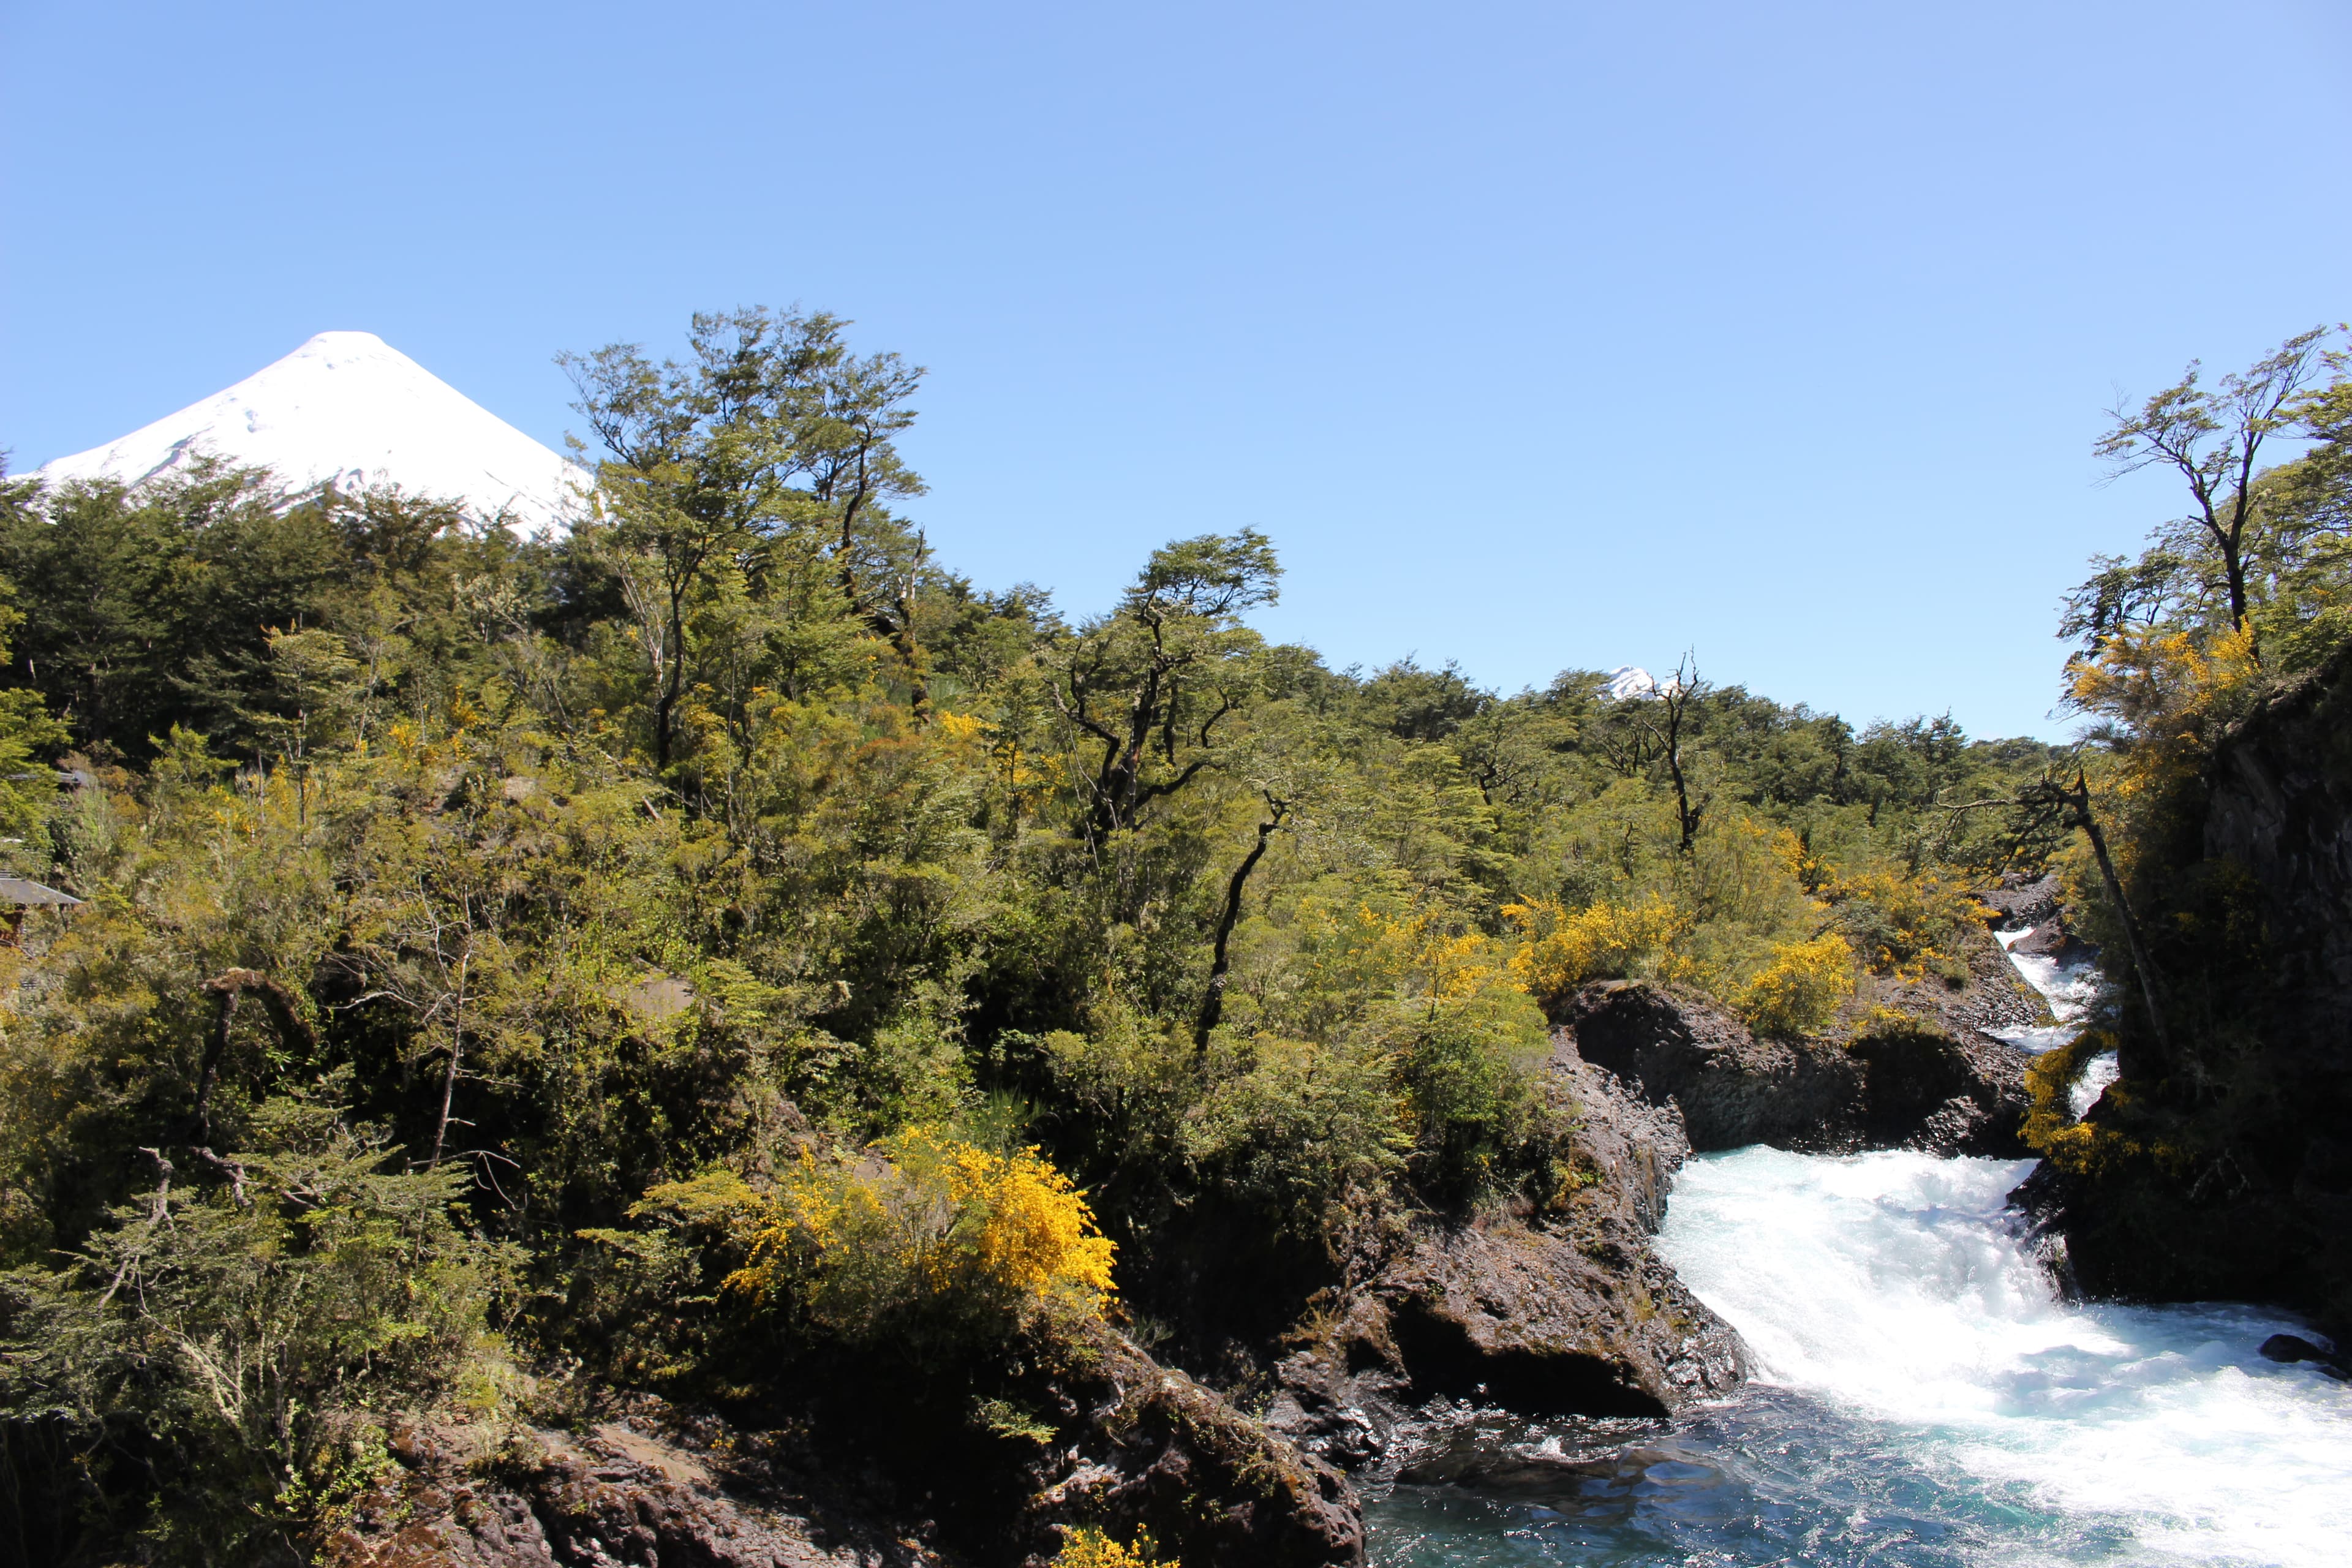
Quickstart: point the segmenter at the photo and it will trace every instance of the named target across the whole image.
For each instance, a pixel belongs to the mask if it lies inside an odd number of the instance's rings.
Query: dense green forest
[[[2214,489],[2255,498],[2238,543],[2187,527],[2100,571],[2072,606],[2076,700],[2109,727],[2082,757],[1924,718],[1864,729],[1683,671],[1651,698],[1610,701],[1590,671],[1506,696],[1447,667],[1338,670],[1249,626],[1282,577],[1274,542],[1240,524],[1152,550],[1116,603],[1066,612],[1038,588],[981,589],[946,566],[917,523],[922,483],[898,454],[921,374],[894,355],[856,353],[835,318],[754,311],[698,318],[679,363],[620,346],[569,360],[599,466],[593,519],[530,542],[420,497],[328,494],[287,505],[262,474],[218,470],[150,489],[0,488],[0,573],[7,585],[4,868],[87,900],[0,952],[0,1247],[5,1247],[5,1437],[16,1516],[101,1561],[238,1562],[315,1531],[381,1466],[392,1411],[546,1411],[613,1385],[749,1409],[844,1367],[953,1391],[958,1370],[1101,1312],[1199,1375],[1236,1387],[1344,1261],[1354,1232],[1414,1211],[1557,1204],[1586,1179],[1530,1079],[1551,1005],[1594,977],[1654,976],[1709,993],[1769,1034],[1867,1028],[1872,977],[1949,969],[1969,886],[2059,854],[2097,900],[2063,815],[1981,806],[2086,780],[2132,879],[2155,876],[2137,803],[2251,682],[2315,662],[2344,637],[2347,381],[2263,416],[2319,435],[2312,456]]]

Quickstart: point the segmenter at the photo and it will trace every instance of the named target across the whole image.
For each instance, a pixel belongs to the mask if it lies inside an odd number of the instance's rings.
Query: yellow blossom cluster
[[[1750,979],[1738,998],[1738,1010],[1750,1026],[1761,1034],[1786,1037],[1812,1033],[1826,1025],[1856,986],[1853,948],[1842,935],[1832,931],[1808,942],[1772,944],[1772,961]]]
[[[1053,1568],[1181,1568],[1180,1564],[1157,1557],[1149,1535],[1139,1536],[1134,1545],[1125,1545],[1100,1531],[1087,1526],[1074,1530],[1055,1559]]]
[[[1405,995],[1456,999],[1473,995],[1501,976],[1504,965],[1496,942],[1476,931],[1448,931],[1449,921],[1430,909],[1392,910],[1360,902],[1351,915],[1327,900],[1310,898],[1301,901],[1297,926],[1318,978],[1324,982]]]
[[[1517,925],[1524,940],[1508,963],[1513,978],[1541,1001],[1553,1001],[1589,980],[1647,973],[1669,980],[1683,977],[1675,948],[1690,931],[1692,918],[1672,901],[1654,894],[1626,904],[1604,900],[1572,913],[1549,900],[1506,905],[1501,912]]]
[[[1097,1311],[1111,1293],[1115,1244],[1099,1233],[1091,1208],[1069,1180],[1033,1149],[999,1154],[929,1126],[900,1132],[856,1163],[821,1163],[809,1152],[762,1206],[750,1232],[750,1258],[727,1282],[730,1289],[765,1297],[800,1283],[817,1315],[852,1327],[903,1296],[996,1300],[1014,1304],[1053,1296]]]

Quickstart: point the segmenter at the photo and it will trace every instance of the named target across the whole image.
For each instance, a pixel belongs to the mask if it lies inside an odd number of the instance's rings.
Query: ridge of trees
[[[1565,1214],[1581,1187],[1570,1109],[1542,1091],[1546,1007],[1588,979],[1626,975],[1703,987],[1783,1032],[1856,1027],[1857,977],[1930,974],[1969,918],[1950,888],[2045,850],[1953,804],[2019,790],[2056,764],[2049,746],[1969,739],[1947,716],[1867,727],[1685,674],[1664,703],[1609,701],[1591,671],[1515,695],[1481,689],[1453,667],[1337,670],[1249,625],[1281,576],[1273,542],[1244,525],[1161,546],[1112,605],[1068,619],[1035,587],[985,592],[940,564],[909,512],[923,488],[898,451],[922,373],[819,312],[698,315],[677,363],[623,344],[565,359],[600,456],[594,514],[564,536],[526,542],[422,497],[330,494],[286,506],[263,475],[215,466],[149,489],[0,483],[0,568],[19,615],[0,677],[0,754],[83,767],[90,788],[10,778],[14,868],[89,900],[0,952],[0,1403],[16,1529],[55,1548],[196,1562],[296,1547],[381,1471],[388,1410],[514,1411],[553,1374],[771,1411],[813,1380],[987,1363],[1020,1324],[1118,1310],[1205,1376],[1240,1377],[1352,1257],[1350,1238],[1416,1212]]]

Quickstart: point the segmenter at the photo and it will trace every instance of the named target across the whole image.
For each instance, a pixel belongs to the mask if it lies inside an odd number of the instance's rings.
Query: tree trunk
[[[1270,820],[1258,824],[1256,842],[1231,877],[1214,940],[1213,963],[1206,993],[1194,1031],[1196,1051],[1205,1051],[1213,1031],[1222,1020],[1223,1001],[1230,967],[1229,942],[1239,919],[1246,880],[1267,850],[1272,834],[1279,828],[1288,811],[1287,803],[1266,797],[1273,815]]]
[[[2077,825],[2088,837],[2107,893],[2116,910],[2148,1017],[2150,1030],[2160,1059],[2158,1073],[2147,1073],[2143,1064],[2124,1064],[2126,1077],[2147,1079],[2163,1076],[2176,1067],[2158,997],[2158,983],[2136,920],[2111,860],[2105,837],[2092,813],[2086,780],[2078,776],[2078,784],[2070,795]]]
[[[470,957],[461,959],[452,1021],[452,1032],[439,1110],[428,1167],[436,1167],[443,1154],[446,1130],[450,1121],[456,1082],[460,1069],[462,1052],[462,1013],[465,996],[465,982]]]

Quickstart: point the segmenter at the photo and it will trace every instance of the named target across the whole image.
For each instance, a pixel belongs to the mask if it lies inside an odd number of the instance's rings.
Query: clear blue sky
[[[1255,524],[1277,540],[1291,575],[1265,627],[1349,665],[1414,654],[1510,689],[1570,667],[1667,666],[1694,645],[1708,675],[1863,720],[1949,709],[1974,733],[2056,733],[2054,603],[2092,551],[2126,549],[2175,500],[2153,480],[2102,488],[2088,447],[2116,393],[2153,390],[2193,356],[2229,368],[2300,328],[2352,315],[2352,10],[2333,0],[2053,5],[1069,5],[127,4],[9,0],[0,9],[0,438],[20,469],[117,436],[244,376],[322,329],[369,329],[551,446],[575,422],[552,353],[625,339],[669,349],[692,309],[797,301],[855,317],[861,344],[901,350],[932,372],[910,454],[934,487],[919,511],[948,561],[990,585],[1034,579],[1075,612],[1103,605],[1151,546],[1171,536]]]

